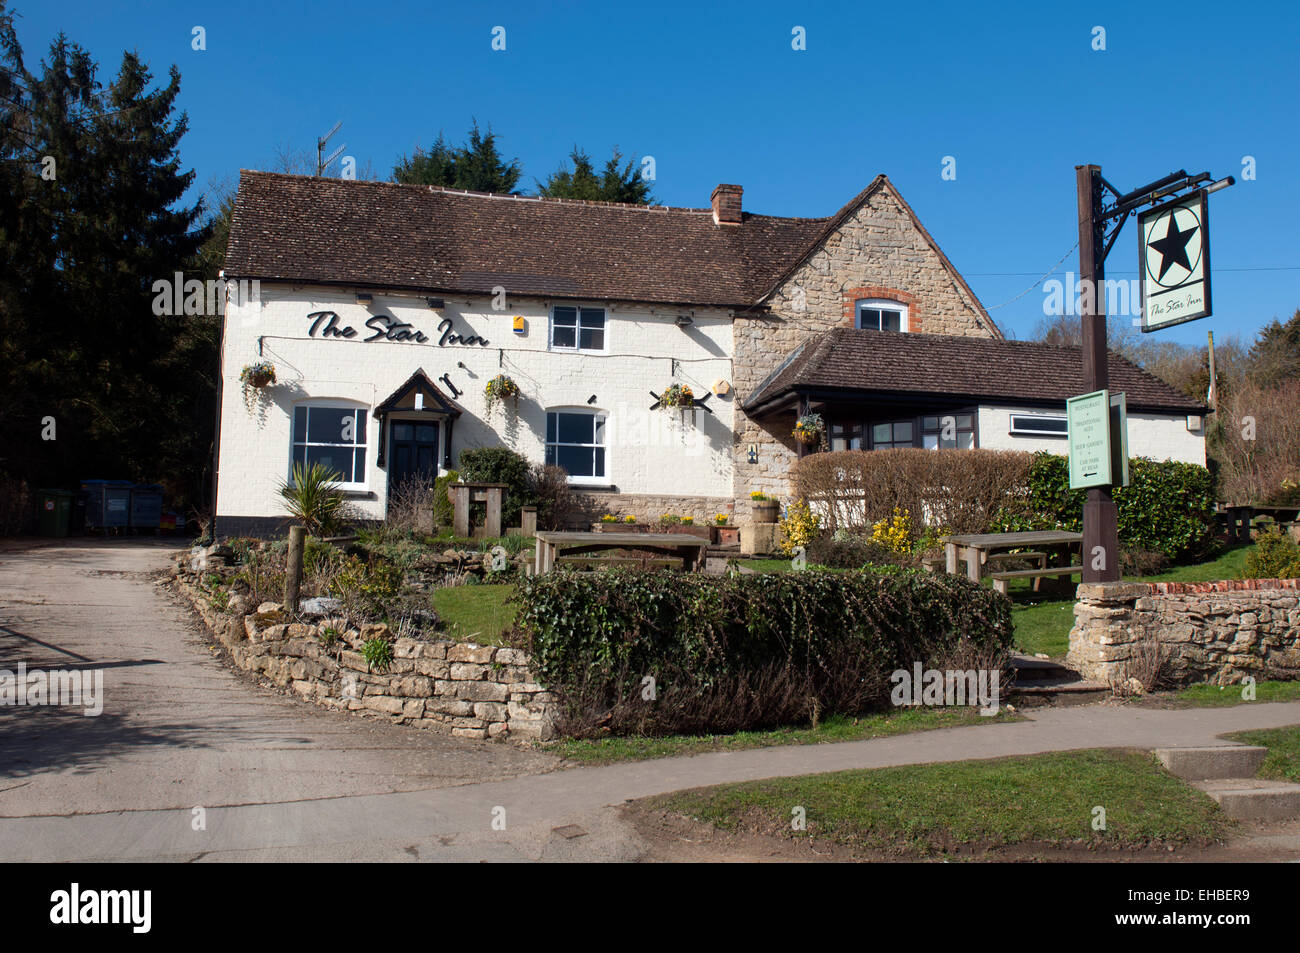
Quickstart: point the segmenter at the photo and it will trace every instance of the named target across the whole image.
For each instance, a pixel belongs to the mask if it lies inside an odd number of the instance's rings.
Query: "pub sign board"
[[[1139,247],[1139,270],[1142,298],[1141,331],[1148,332],[1209,316],[1211,312],[1211,294],[1208,204],[1205,189],[1192,193],[1141,213],[1138,217]]]

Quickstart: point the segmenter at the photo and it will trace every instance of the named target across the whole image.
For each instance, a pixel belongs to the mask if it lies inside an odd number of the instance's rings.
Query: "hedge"
[[[1215,495],[1212,476],[1204,466],[1173,461],[1160,462],[1138,457],[1130,459],[1130,486],[1113,488],[1121,544],[1157,551],[1176,561],[1201,555],[1210,543],[1213,528]],[[1067,457],[1038,452],[1030,465],[1027,500],[1007,507],[994,522],[995,530],[1040,529],[1057,528],[1080,531],[1086,490],[1070,490]]]
[[[804,457],[793,469],[795,496],[807,499],[828,529],[867,533],[876,521],[890,517],[896,507],[908,511],[916,532],[926,525],[956,533],[1062,528],[1079,531],[1086,492],[1068,488],[1068,459],[1061,455],[988,450],[912,449],[819,453]],[[1204,466],[1172,461],[1159,462],[1139,457],[1130,459],[1130,486],[1114,489],[1120,541],[1128,546],[1160,552],[1171,559],[1182,560],[1202,555],[1211,538],[1215,495],[1212,475]]]
[[[893,574],[827,570],[723,576],[623,569],[584,573],[563,569],[522,580],[517,598],[521,606],[513,641],[530,651],[540,678],[563,698],[562,731],[569,734],[728,731],[801,723],[835,714],[854,714],[887,704],[890,673],[918,662],[941,668],[1001,667],[1013,641],[1008,599],[958,576],[901,571]]]
[[[895,509],[907,511],[915,527],[927,522],[955,533],[985,532],[997,512],[1024,490],[1032,461],[1030,454],[1012,450],[902,449],[816,453],[801,458],[792,471],[795,496],[809,501],[826,529],[869,533],[874,522],[891,517]]]

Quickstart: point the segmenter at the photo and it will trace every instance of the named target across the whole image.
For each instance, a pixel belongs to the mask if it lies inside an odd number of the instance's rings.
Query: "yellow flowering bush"
[[[787,556],[793,556],[798,547],[807,547],[818,534],[820,530],[820,517],[812,512],[806,500],[800,500],[789,505],[785,516],[779,521],[782,533],[781,552]]]
[[[871,540],[895,552],[902,553],[910,553],[912,548],[911,537],[911,518],[908,510],[895,507],[891,518],[883,519],[873,524]]]

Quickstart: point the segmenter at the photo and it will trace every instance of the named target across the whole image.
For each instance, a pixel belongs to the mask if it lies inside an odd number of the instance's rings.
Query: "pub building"
[[[506,445],[531,461],[563,465],[579,505],[575,526],[608,513],[652,522],[667,512],[710,522],[718,513],[746,522],[753,490],[789,500],[789,470],[800,455],[816,451],[793,436],[800,415],[820,414],[829,449],[974,447],[1065,452],[1065,399],[1083,391],[1080,349],[1007,340],[889,179],[881,174],[830,218],[787,218],[747,212],[739,185],[718,185],[705,208],[671,208],[471,193],[440,188],[243,171],[233,218],[224,275],[229,289],[246,280],[258,293],[227,296],[223,329],[216,513],[218,535],[271,535],[287,519],[278,490],[296,462],[327,464],[364,518],[382,520],[394,486],[454,469],[465,448]],[[1204,464],[1204,406],[1112,353],[1111,389],[1126,392],[1132,453]],[[489,402],[487,384],[504,375],[516,392]],[[275,382],[255,387],[261,362],[274,366]],[[688,387],[692,406],[668,406]]]

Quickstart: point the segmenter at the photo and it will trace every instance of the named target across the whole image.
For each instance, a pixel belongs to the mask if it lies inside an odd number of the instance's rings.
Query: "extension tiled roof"
[[[1000,400],[1034,403],[1057,403],[1084,392],[1081,348],[984,338],[836,328],[816,335],[795,351],[742,402],[747,411],[761,411],[799,391],[909,393],[985,401]],[[1203,414],[1208,408],[1112,351],[1108,356],[1109,387],[1112,392],[1124,392],[1129,410]]]
[[[711,210],[491,195],[423,186],[286,175],[244,170],[241,177],[225,265],[229,277],[427,291],[489,293],[499,285],[511,294],[720,306],[751,306],[810,251],[832,223],[886,180],[881,175],[851,203],[831,218],[786,218],[745,213],[740,226],[715,226]]]

